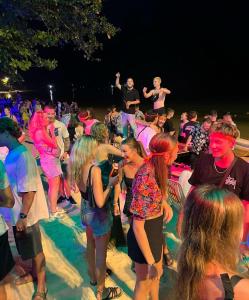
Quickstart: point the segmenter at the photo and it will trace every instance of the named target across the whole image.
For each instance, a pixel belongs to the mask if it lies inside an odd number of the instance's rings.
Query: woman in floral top
[[[136,279],[136,284],[134,294],[134,299],[146,299],[150,295],[153,300],[158,299],[160,277],[162,273],[163,227],[163,218],[168,223],[172,217],[172,210],[167,201],[167,189],[168,165],[171,165],[176,158],[178,149],[176,140],[171,136],[165,133],[159,133],[152,138],[150,144],[151,155],[147,157],[145,162],[138,171],[133,182],[133,198],[130,209],[133,216],[132,224],[128,233],[128,253],[131,259],[135,261]]]

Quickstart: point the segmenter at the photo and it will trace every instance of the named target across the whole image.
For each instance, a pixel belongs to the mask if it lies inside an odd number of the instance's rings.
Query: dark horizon
[[[109,0],[104,3],[104,12],[110,21],[122,30],[113,39],[104,41],[104,48],[97,56],[101,58],[101,62],[88,62],[84,60],[82,54],[74,51],[68,46],[64,49],[56,49],[42,50],[42,54],[54,56],[58,59],[59,65],[57,69],[51,72],[43,70],[33,70],[24,74],[25,87],[34,91],[30,94],[48,98],[48,90],[47,85],[51,83],[55,86],[55,98],[62,100],[73,100],[72,83],[74,87],[74,99],[88,105],[94,102],[100,106],[105,100],[109,105],[117,99],[111,96],[111,85],[115,83],[115,72],[120,71],[122,83],[129,76],[133,77],[141,95],[142,86],[152,87],[152,80],[154,76],[161,76],[163,85],[172,90],[172,94],[167,100],[171,106],[189,103],[198,106],[206,101],[213,105],[217,104],[220,108],[231,100],[235,102],[239,111],[249,110],[247,86],[249,81],[248,71],[249,67],[249,45],[246,38],[248,31],[247,5],[238,4],[234,5],[219,3],[214,4],[208,3],[195,4],[182,1],[175,3],[167,3],[160,1],[138,0],[134,1],[128,0],[123,3],[119,1]]]

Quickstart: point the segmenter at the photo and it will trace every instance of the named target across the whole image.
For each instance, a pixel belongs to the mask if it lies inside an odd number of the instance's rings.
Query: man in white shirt
[[[8,227],[2,215],[0,213],[0,254],[1,252],[0,259],[0,295],[2,300],[7,300],[6,292],[4,286],[4,282],[6,278],[9,273],[13,268],[15,264],[10,248],[8,240]],[[0,159],[0,207],[6,207],[10,208],[14,206],[14,198],[10,189],[5,169],[2,161]]]
[[[146,153],[148,156],[150,153],[149,146],[150,140],[151,140],[153,136],[157,134],[157,129],[156,125],[158,121],[158,115],[152,111],[148,111],[145,115],[145,122],[137,120],[136,122],[137,128],[137,135],[136,137],[137,141],[141,142]]]
[[[41,235],[39,227],[39,220],[48,218],[48,209],[44,191],[36,162],[32,155],[27,148],[18,142],[20,131],[16,124],[11,119],[3,118],[0,121],[0,147],[5,146],[10,150],[5,161],[5,167],[9,182],[15,201],[14,207],[12,209],[12,222],[14,235],[17,249],[23,260],[32,259],[32,265],[36,273],[32,275],[37,277],[37,291],[34,296],[34,299],[40,297],[46,297],[45,266],[45,258],[43,252],[41,240]],[[26,274],[16,280],[16,284],[23,284],[33,280],[30,274]]]
[[[69,133],[64,123],[60,122],[61,121],[56,120],[56,112],[55,108],[51,105],[46,105],[43,111],[47,114],[50,125],[53,124],[54,128],[55,135],[57,136],[57,142],[59,149],[60,147],[61,153],[60,158],[62,162],[62,174],[58,174],[57,176],[52,176],[52,173],[50,177],[49,170],[47,175],[46,173],[47,179],[48,177],[49,190],[48,192],[51,203],[56,203],[59,195],[59,189],[61,180],[63,180],[64,191],[65,190],[67,191],[65,197],[70,197],[68,199],[71,203],[75,204],[75,202],[70,195],[70,189],[67,184],[66,180],[64,180],[62,176],[66,169],[66,161],[69,157],[68,153],[70,149],[70,142]],[[57,208],[57,211],[51,213],[51,216],[57,218],[61,217],[61,214],[65,212],[61,208]],[[50,126],[48,126],[48,130],[49,128]]]

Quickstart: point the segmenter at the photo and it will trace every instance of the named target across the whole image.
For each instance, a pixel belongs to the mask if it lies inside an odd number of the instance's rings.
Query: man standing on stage
[[[135,106],[140,103],[140,99],[138,91],[134,87],[134,81],[132,78],[128,78],[126,84],[127,85],[121,85],[120,82],[120,73],[116,73],[116,86],[122,93],[122,98],[123,104],[121,114],[122,123],[123,137],[126,138],[128,137],[128,124],[130,124],[131,128],[132,128],[134,137],[136,137],[136,133],[135,112]]]

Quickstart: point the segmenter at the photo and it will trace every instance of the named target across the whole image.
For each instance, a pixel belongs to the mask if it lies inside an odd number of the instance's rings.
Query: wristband
[[[21,213],[19,215],[20,219],[26,219],[27,218],[27,214]]]

